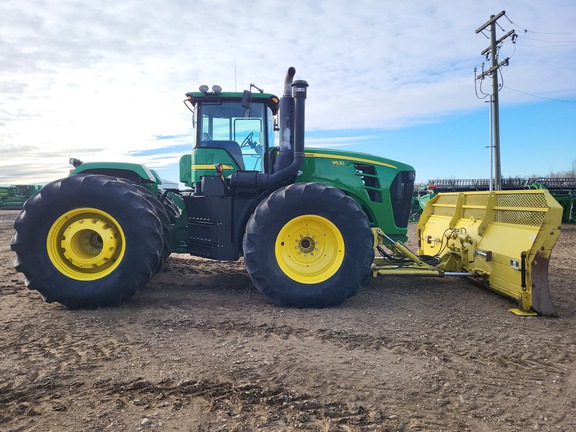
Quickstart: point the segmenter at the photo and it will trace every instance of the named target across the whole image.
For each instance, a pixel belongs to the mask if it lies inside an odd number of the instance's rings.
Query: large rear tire
[[[47,302],[58,302],[71,309],[80,308],[95,308],[118,303],[122,300],[131,296],[150,279],[161,263],[164,245],[163,228],[153,204],[136,188],[115,178],[101,175],[70,176],[48,184],[26,202],[23,210],[14,223],[15,232],[11,245],[16,254],[15,268],[25,274],[27,287],[39,291]]]
[[[277,190],[260,203],[248,222],[243,242],[245,265],[257,289],[278,305],[302,307],[324,307],[340,304],[357,292],[373,261],[373,235],[367,217],[356,202],[338,189],[317,183],[297,183]]]

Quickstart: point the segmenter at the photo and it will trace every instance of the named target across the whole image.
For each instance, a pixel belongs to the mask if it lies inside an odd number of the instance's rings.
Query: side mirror
[[[241,102],[241,106],[246,109],[250,109],[251,103],[252,94],[250,91],[246,90],[244,90]]]

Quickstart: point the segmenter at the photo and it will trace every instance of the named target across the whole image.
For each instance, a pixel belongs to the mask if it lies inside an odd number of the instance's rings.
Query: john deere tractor
[[[75,168],[70,176],[48,184],[27,201],[16,222],[12,248],[16,253],[16,268],[25,275],[28,287],[39,291],[47,302],[59,302],[70,308],[93,308],[117,303],[132,295],[155,275],[171,253],[185,253],[216,260],[243,260],[256,288],[278,305],[305,307],[324,307],[339,304],[355,294],[369,276],[396,274],[439,276],[454,274],[465,276],[518,300],[520,312],[554,314],[554,310],[533,300],[532,290],[549,302],[547,286],[533,287],[533,272],[543,278],[547,273],[532,269],[535,256],[546,263],[558,232],[555,201],[544,191],[533,191],[534,201],[526,191],[519,192],[520,200],[508,199],[504,205],[498,192],[474,197],[470,194],[440,195],[430,202],[419,225],[420,255],[405,248],[415,176],[414,168],[406,164],[367,154],[304,147],[305,103],[308,83],[294,79],[295,68],[288,68],[282,99],[253,87],[243,92],[223,92],[220,87],[201,86],[199,91],[187,93],[185,103],[192,113],[192,152],[180,158],[180,181],[188,187],[182,191],[164,188],[156,174],[142,165],[119,163],[85,163],[72,159]],[[502,247],[494,236],[514,231],[520,224],[518,246]],[[514,213],[513,219],[501,220],[501,212]]]

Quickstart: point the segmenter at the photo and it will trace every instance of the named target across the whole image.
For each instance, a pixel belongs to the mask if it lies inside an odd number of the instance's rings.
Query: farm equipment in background
[[[530,180],[530,189],[547,189],[563,208],[563,214],[562,221],[568,223],[576,223],[576,178],[538,178]]]
[[[260,91],[225,92],[218,86],[201,86],[199,91],[187,93],[185,103],[192,113],[192,151],[180,159],[180,180],[187,190],[162,189],[158,176],[141,164],[83,162],[71,159],[75,168],[70,176],[48,184],[26,202],[23,212],[16,218],[11,246],[16,253],[15,269],[25,274],[27,287],[38,290],[47,302],[60,302],[69,308],[94,308],[117,303],[131,296],[159,271],[171,252],[184,253],[217,260],[237,260],[242,258],[255,287],[277,305],[300,307],[324,307],[340,304],[353,295],[370,275],[464,276],[517,300],[519,313],[555,314],[547,288],[547,262],[559,231],[561,208],[546,190],[475,194],[461,193],[436,195],[427,206],[418,226],[419,250],[417,255],[405,247],[415,178],[414,169],[407,164],[368,154],[304,147],[305,102],[308,83],[293,79],[296,70],[290,68],[285,77],[283,98]],[[276,130],[280,143],[274,143]]]
[[[542,177],[538,178],[505,178],[501,180],[501,190],[541,189],[547,189],[563,208],[562,222],[567,223],[572,223],[576,222],[576,178],[572,177]],[[453,192],[488,191],[490,188],[490,179],[438,179],[436,180],[429,180],[426,185],[419,185],[414,191],[414,208],[412,220],[417,221],[428,200],[438,193]]]
[[[419,219],[428,202],[435,194],[434,190],[430,188],[426,185],[421,185],[415,184],[412,200],[412,207],[410,215],[410,222],[418,222]]]
[[[0,186],[0,209],[21,209],[27,199],[40,190],[42,186],[38,185],[13,185],[9,186]]]

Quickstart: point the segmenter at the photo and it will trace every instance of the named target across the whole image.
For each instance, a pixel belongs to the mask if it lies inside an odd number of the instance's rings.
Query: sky
[[[505,39],[498,52],[499,61],[509,58],[509,66],[500,68],[500,131],[502,176],[529,177],[576,169],[576,29],[576,2],[569,0],[528,1],[522,0],[469,0],[463,1],[425,0],[294,0],[289,2],[258,0],[95,0],[2,0],[0,8],[0,184],[42,184],[68,175],[70,156],[86,161],[121,161],[142,163],[157,170],[163,178],[177,182],[179,156],[191,151],[191,117],[183,102],[185,92],[197,90],[201,84],[218,84],[226,91],[243,91],[252,83],[270,93],[282,94],[284,76],[289,65],[296,67],[296,78],[309,82],[306,110],[306,145],[369,153],[408,163],[417,170],[417,183],[439,178],[488,178],[490,174],[490,124],[488,96],[491,91],[491,79],[475,80],[475,75],[490,67],[490,60],[479,54],[490,45],[489,32],[474,32],[501,10],[507,13],[498,20],[497,38],[514,29],[518,37]]]

